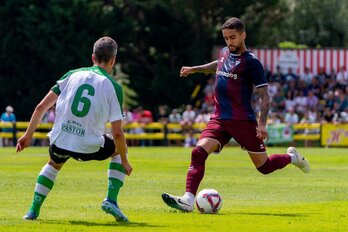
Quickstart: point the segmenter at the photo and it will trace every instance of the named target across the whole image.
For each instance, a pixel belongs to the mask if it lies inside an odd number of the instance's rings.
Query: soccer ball
[[[216,190],[212,189],[204,189],[200,191],[196,197],[196,206],[199,212],[205,214],[214,214],[218,213],[221,208],[222,204],[222,200],[220,195]]]

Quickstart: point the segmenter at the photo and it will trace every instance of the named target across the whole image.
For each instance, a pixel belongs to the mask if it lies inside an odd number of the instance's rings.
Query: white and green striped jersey
[[[50,136],[50,145],[54,144],[58,147],[67,150],[80,153],[92,153],[97,151],[100,147],[104,145],[104,139],[102,135],[104,135],[106,123],[123,119],[122,105],[123,97],[122,88],[109,76],[105,70],[97,66],[82,68],[67,72],[56,84],[51,90],[59,95],[56,104],[56,118]]]

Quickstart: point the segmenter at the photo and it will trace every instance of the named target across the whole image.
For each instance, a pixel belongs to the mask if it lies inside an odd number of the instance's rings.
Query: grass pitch
[[[226,147],[220,155],[211,155],[208,159],[206,173],[200,188],[213,188],[219,191],[224,201],[219,215],[204,215],[197,213],[183,213],[170,209],[162,202],[161,193],[166,192],[178,195],[184,192],[186,174],[190,158],[190,149],[180,148],[129,148],[129,157],[134,169],[132,176],[127,177],[119,198],[119,205],[132,222],[127,224],[117,223],[110,215],[106,215],[99,207],[106,194],[108,161],[79,162],[74,160],[69,160],[58,176],[54,187],[43,206],[38,221],[25,221],[21,219],[30,205],[37,176],[41,169],[48,159],[47,148],[29,148],[17,155],[14,148],[0,148],[0,231],[31,231],[48,231],[52,232],[65,231],[203,231],[232,231],[245,232],[262,231],[268,232],[275,231],[348,231],[348,149],[303,148],[298,150],[311,162],[311,173],[305,174],[292,165],[265,176],[256,171],[246,152],[234,147]],[[268,148],[268,154],[284,153],[285,148]]]

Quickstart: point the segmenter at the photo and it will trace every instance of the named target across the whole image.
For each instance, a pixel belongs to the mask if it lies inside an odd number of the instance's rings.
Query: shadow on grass
[[[244,212],[240,212],[235,214],[247,215],[251,215],[266,216],[271,216],[288,217],[307,217],[309,216],[305,214],[285,213],[254,213],[250,212],[252,213]]]
[[[162,226],[157,225],[153,225],[143,222],[127,222],[129,223],[121,222],[104,222],[106,223],[99,222],[95,222],[76,220],[65,221],[51,220],[44,220],[46,221],[41,221],[48,224],[59,224],[74,225],[93,226],[101,226],[120,227],[164,227]]]

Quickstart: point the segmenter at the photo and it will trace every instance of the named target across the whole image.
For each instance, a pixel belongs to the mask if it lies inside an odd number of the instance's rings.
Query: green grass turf
[[[108,161],[78,162],[74,160],[69,160],[58,176],[54,187],[41,209],[41,213],[37,221],[26,221],[22,219],[31,202],[37,175],[48,159],[47,148],[29,148],[17,155],[12,148],[0,148],[0,231],[48,231],[52,232],[59,231],[200,231],[244,231],[248,232],[271,231],[348,231],[348,149],[303,148],[299,150],[309,159],[312,169],[310,174],[304,174],[292,165],[266,176],[257,172],[248,157],[247,153],[235,147],[226,147],[220,155],[211,155],[207,162],[206,174],[200,188],[215,188],[222,194],[223,205],[219,215],[204,215],[197,213],[183,213],[170,209],[162,202],[161,193],[168,192],[177,195],[184,193],[186,173],[190,158],[190,149],[182,148],[129,148],[129,157],[134,169],[133,174],[127,179],[119,197],[119,204],[132,223],[127,224],[117,223],[110,215],[106,215],[99,207],[106,193]],[[269,148],[268,153],[283,153],[285,148]]]

